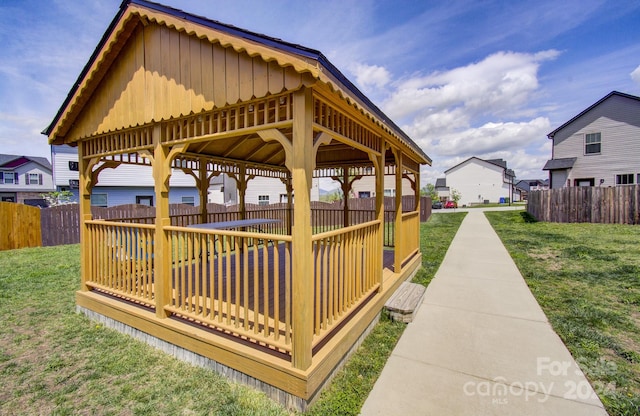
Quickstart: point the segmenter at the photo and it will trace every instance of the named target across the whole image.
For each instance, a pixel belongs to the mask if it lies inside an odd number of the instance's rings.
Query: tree
[[[456,206],[461,198],[461,194],[457,189],[451,188],[450,191],[450,197],[456,204]]]
[[[428,183],[430,184],[427,184],[422,188],[420,192],[421,196],[428,196],[431,200],[432,201],[437,201],[439,200],[439,196],[434,184]]]
[[[343,198],[342,192],[340,189],[336,189],[329,193],[324,195],[320,196],[320,201],[325,202],[333,202],[344,199]]]
[[[66,191],[57,191],[41,194],[42,198],[46,200],[49,206],[56,206],[69,204],[74,203],[70,200],[73,198],[73,192],[64,190]]]

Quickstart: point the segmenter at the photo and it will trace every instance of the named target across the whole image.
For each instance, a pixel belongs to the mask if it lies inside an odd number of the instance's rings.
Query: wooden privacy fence
[[[80,225],[78,204],[60,206],[41,209],[41,223],[42,245],[47,246],[79,243]],[[155,220],[155,208],[142,205],[131,204],[105,208],[101,207],[92,207],[93,219],[99,219],[141,224],[153,224]],[[343,200],[341,200],[331,203],[312,201],[312,224],[315,233],[326,232],[345,225]],[[288,224],[293,220],[286,203],[266,205],[246,204],[246,218],[269,218],[282,220],[280,224],[265,226],[264,232],[276,234],[288,234]],[[349,200],[349,216],[347,220],[350,226],[375,220],[375,198],[357,198]],[[170,211],[172,226],[183,227],[201,222],[200,208],[181,204],[171,204]],[[207,206],[207,222],[235,221],[242,217],[238,205],[228,206],[210,203]],[[395,203],[393,197],[385,197],[384,205],[385,213],[385,230],[384,241],[386,246],[394,246],[393,224],[395,220]],[[420,206],[420,221],[425,223],[431,214],[431,200],[422,196]],[[415,203],[413,196],[403,196],[403,212],[412,211]]]
[[[42,245],[40,218],[40,208],[9,202],[0,202],[0,250],[5,250],[22,248],[27,247],[38,247]]]
[[[67,244],[75,244],[79,243],[79,235],[80,223],[79,206],[76,204],[71,204],[47,208],[40,210],[40,216],[42,235],[42,246],[51,246]]]
[[[540,221],[566,223],[581,222],[631,224],[640,224],[640,185],[626,185],[614,187],[570,187],[540,191],[532,191],[529,196],[527,212]]]

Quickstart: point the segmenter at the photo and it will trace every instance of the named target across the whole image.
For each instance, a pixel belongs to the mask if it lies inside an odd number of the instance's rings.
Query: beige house
[[[550,189],[572,186],[614,186],[640,183],[640,97],[613,91],[547,135],[553,141],[552,156],[542,169],[549,171]]]
[[[402,178],[413,182],[418,191],[420,166],[431,162],[428,156],[319,52],[157,4],[138,0],[125,1],[47,131],[50,143],[78,146],[81,223],[81,284],[76,296],[78,308],[92,317],[135,334],[165,349],[207,363],[234,378],[265,390],[274,398],[300,410],[316,397],[325,382],[372,325],[392,292],[420,267],[419,230],[419,197],[412,211],[401,211]],[[130,164],[151,166],[157,213],[152,223],[93,220],[90,208],[90,195],[102,172]],[[357,224],[332,223],[322,229],[311,225],[315,218],[310,206],[310,189],[314,178],[339,176],[346,184],[353,175],[375,176],[376,217]],[[174,217],[169,212],[170,175],[176,168],[193,177],[204,202],[212,178],[225,173],[237,182],[240,210],[234,218],[221,219],[202,205],[199,215]],[[290,214],[277,218],[251,217],[244,207],[247,183],[259,176],[279,179],[286,187]],[[395,245],[391,251],[383,249],[384,215],[382,203],[384,173],[394,174],[397,200],[394,224]]]

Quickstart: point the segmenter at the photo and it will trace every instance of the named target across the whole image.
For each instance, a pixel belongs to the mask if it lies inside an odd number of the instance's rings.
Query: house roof
[[[618,96],[634,100],[640,101],[640,97],[616,91],[612,91],[592,105],[587,108],[548,134],[547,137],[552,140],[557,132],[563,129],[595,108],[613,96]]]
[[[393,133],[396,137],[413,151],[422,161],[431,164],[431,159],[416,143],[372,102],[319,51],[299,45],[199,16],[146,0],[124,0],[121,4],[120,9],[109,26],[51,123],[42,133],[54,137],[59,124],[66,121],[66,115],[80,99],[78,97],[85,93],[85,85],[91,77],[97,74],[105,52],[114,47],[115,41],[122,42],[121,36],[130,36],[119,25],[121,20],[133,9],[142,17],[169,25],[162,17],[153,15],[153,13],[159,13],[178,20],[170,23],[177,30],[184,30],[188,33],[194,33],[200,37],[214,38],[212,33],[199,33],[203,28],[227,36],[223,39],[219,36],[214,39],[224,46],[232,46],[238,50],[244,50],[251,56],[259,55],[266,61],[274,61],[283,66],[292,66],[300,73],[309,72],[315,78],[327,83],[348,101],[368,113]],[[282,53],[288,54],[288,58],[284,61]],[[236,44],[241,41],[245,42],[241,45]]]
[[[482,162],[491,164],[499,167],[505,170],[505,174],[508,176],[515,177],[515,174],[513,170],[507,168],[507,162],[502,159],[497,159],[485,160],[474,156],[469,158],[458,164],[448,169],[444,172],[445,174],[450,171],[474,159]]]
[[[486,161],[502,167],[506,169],[507,167],[507,162],[502,159],[487,159],[489,160],[484,160]]]
[[[516,187],[523,190],[528,191],[530,190],[531,185],[530,185],[533,181],[537,185],[548,185],[548,180],[536,179],[522,179],[517,182]]]
[[[556,170],[567,169],[572,168],[577,159],[575,156],[571,158],[564,158],[554,159],[548,160],[542,170]]]
[[[444,187],[448,186],[446,184],[446,178],[437,178],[436,180],[435,187],[437,188]]]
[[[34,157],[32,156],[18,155],[0,154],[0,168],[8,168],[13,169],[17,167],[21,166],[26,163],[33,162],[38,164],[44,167],[49,170],[53,169],[50,163],[45,157]]]

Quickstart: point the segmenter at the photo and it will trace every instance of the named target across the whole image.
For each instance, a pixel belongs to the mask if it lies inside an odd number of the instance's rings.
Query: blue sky
[[[551,144],[545,135],[613,90],[640,96],[640,0],[614,1],[586,0],[487,1],[471,0],[430,1],[410,0],[335,0],[321,1],[280,0],[260,1],[238,0],[163,0],[159,2],[209,18],[320,50],[349,78],[416,141],[435,162],[422,170],[423,183],[434,182],[444,171],[471,156],[505,159],[519,178],[547,178],[541,168],[551,156]],[[46,137],[39,133],[49,124],[120,6],[120,0],[1,0],[0,11],[0,153],[51,157]]]

